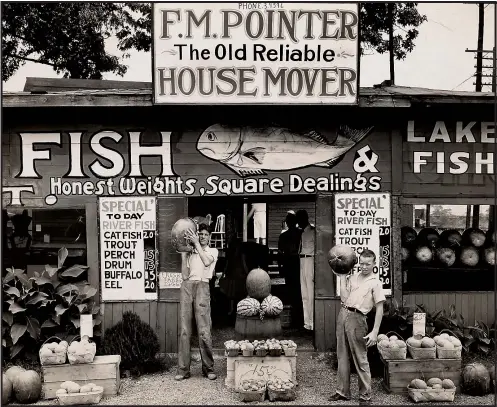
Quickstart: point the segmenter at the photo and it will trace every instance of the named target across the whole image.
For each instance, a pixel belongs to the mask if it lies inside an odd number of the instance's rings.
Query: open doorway
[[[292,308],[292,291],[288,289],[290,285],[282,275],[278,258],[278,243],[282,232],[286,229],[285,218],[289,211],[297,212],[302,209],[308,213],[310,223],[315,224],[315,197],[303,196],[272,197],[264,196],[256,196],[251,198],[231,197],[201,197],[188,199],[188,216],[196,219],[200,223],[210,223],[212,233],[210,246],[218,249],[219,257],[215,270],[215,275],[211,281],[211,304],[213,328],[212,333],[214,348],[222,348],[225,341],[235,338],[236,304],[247,295],[245,285],[246,276],[251,269],[259,266],[267,271],[271,279],[271,293],[282,300],[284,307],[281,317],[284,338],[294,340],[300,348],[314,348],[314,333],[295,325],[295,312]],[[244,258],[241,262],[241,252]]]

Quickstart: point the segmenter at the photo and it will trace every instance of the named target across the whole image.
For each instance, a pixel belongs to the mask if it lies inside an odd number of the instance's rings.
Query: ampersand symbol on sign
[[[369,145],[367,145],[357,151],[355,155],[353,167],[357,173],[363,173],[368,172],[377,173],[378,171],[375,166],[378,160],[379,156],[373,152]]]

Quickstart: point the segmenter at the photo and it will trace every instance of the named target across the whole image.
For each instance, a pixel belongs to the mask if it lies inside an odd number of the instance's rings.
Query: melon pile
[[[262,380],[252,379],[246,379],[248,380],[243,380],[240,384],[240,390],[252,392],[260,392],[265,391],[266,387],[266,381]]]
[[[434,348],[436,347],[436,343],[433,339],[426,336],[419,339],[413,336],[414,337],[410,337],[407,341],[407,344],[413,348]]]
[[[237,314],[241,316],[254,316],[259,315],[261,320],[266,316],[276,316],[282,313],[283,308],[283,304],[281,300],[277,297],[270,294],[266,297],[265,297],[261,303],[255,298],[249,297],[242,299],[237,305]]]
[[[68,394],[83,393],[87,394],[85,393],[103,392],[103,387],[95,385],[94,383],[89,383],[81,386],[75,382],[71,381],[66,381],[61,384],[59,389],[55,392],[57,396]]]
[[[435,378],[431,378],[425,382],[425,381],[421,379],[415,379],[410,382],[409,387],[415,389],[427,390],[430,389],[445,389],[449,390],[457,388],[456,387],[452,380],[448,379]]]
[[[478,266],[491,267],[495,266],[496,262],[495,239],[495,233],[485,233],[481,230],[476,228],[470,228],[461,233],[456,229],[444,230],[441,234],[435,228],[424,228],[417,233],[412,227],[403,227],[401,230],[401,240],[402,246],[401,253],[403,262],[417,265],[447,267],[474,267]]]
[[[43,344],[40,350],[39,354],[43,364],[54,364],[53,362],[54,356],[59,355],[61,359],[57,358],[61,361],[59,364],[65,363],[65,356],[67,352],[69,346],[66,341],[62,341],[58,344],[55,342],[47,343]],[[63,356],[63,362],[62,360],[62,354]]]
[[[40,399],[42,388],[41,378],[37,372],[33,370],[25,370],[24,368],[17,366],[13,366],[6,370],[2,377],[2,405],[8,404],[8,402],[14,398],[18,403],[35,403]]]
[[[267,385],[268,389],[272,390],[273,391],[287,391],[292,389],[295,387],[295,383],[290,379],[288,378],[284,379],[280,378],[276,378],[274,379],[268,380]]]
[[[450,335],[446,333],[442,333],[441,335],[438,335],[433,338],[437,346],[441,348],[448,349],[453,349],[461,347],[462,345],[460,341],[457,337]]]
[[[406,348],[406,344],[403,340],[398,338],[396,335],[392,335],[389,337],[383,334],[379,334],[377,339],[378,343],[379,344],[381,348],[390,349],[395,349]]]
[[[92,363],[96,352],[96,344],[89,341],[89,337],[85,335],[82,337],[81,341],[73,341],[70,345],[67,350],[68,359],[71,364],[79,364]]]

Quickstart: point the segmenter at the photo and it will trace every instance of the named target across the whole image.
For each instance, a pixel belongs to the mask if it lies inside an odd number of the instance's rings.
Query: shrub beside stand
[[[120,367],[121,355],[108,355],[106,356],[95,356],[93,363],[71,365],[67,363],[62,365],[48,365],[42,366],[43,378],[43,387],[44,399],[53,399],[57,398],[56,393],[62,383],[68,380],[73,381],[82,386],[90,382],[95,384],[104,388],[103,396],[113,396],[118,394],[120,386]]]

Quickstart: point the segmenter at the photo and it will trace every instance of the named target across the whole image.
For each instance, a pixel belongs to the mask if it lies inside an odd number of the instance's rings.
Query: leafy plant
[[[483,322],[479,321],[475,321],[475,325],[467,327],[469,330],[469,334],[467,339],[463,344],[470,350],[487,355],[495,349],[495,337],[496,333],[495,322],[490,328]]]
[[[112,327],[107,329],[104,334],[102,345],[102,354],[107,355],[112,355],[117,354],[121,355],[121,366],[123,371],[130,370],[132,374],[139,375],[144,372],[150,372],[158,369],[160,364],[156,358],[160,348],[157,335],[150,325],[141,320],[137,314],[129,311],[123,314],[122,320]]]
[[[3,288],[2,345],[8,352],[8,356],[11,360],[22,355],[32,358],[36,358],[40,343],[46,338],[55,334],[65,336],[78,333],[80,322],[79,318],[82,313],[92,313],[94,326],[100,325],[101,321],[98,315],[99,309],[93,298],[98,291],[85,281],[65,283],[61,280],[80,277],[88,266],[75,265],[65,269],[64,262],[68,254],[67,249],[63,248],[59,250],[58,267],[45,266],[45,270],[41,273],[35,272],[34,277],[28,278],[23,269],[8,269],[2,282]],[[98,336],[99,332],[97,328],[93,335]]]

